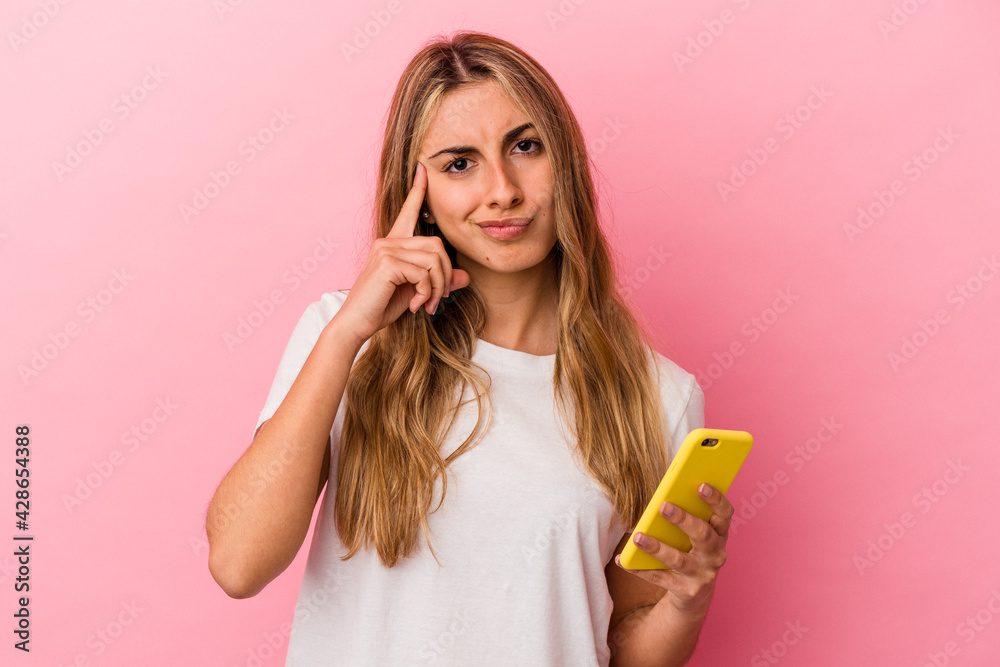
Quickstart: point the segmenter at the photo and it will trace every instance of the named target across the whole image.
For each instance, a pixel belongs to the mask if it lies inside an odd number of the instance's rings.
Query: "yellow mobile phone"
[[[671,569],[633,543],[635,532],[642,532],[685,552],[691,549],[690,540],[686,534],[660,514],[659,509],[663,502],[667,501],[706,521],[710,519],[712,510],[696,491],[701,483],[707,483],[725,495],[752,446],[753,437],[746,431],[700,428],[691,431],[686,437],[632,533],[620,556],[621,565],[629,569]]]

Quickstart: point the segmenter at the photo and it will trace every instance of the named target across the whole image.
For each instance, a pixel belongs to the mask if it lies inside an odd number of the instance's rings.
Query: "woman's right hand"
[[[396,220],[386,237],[375,240],[368,257],[336,318],[348,322],[361,341],[366,340],[383,327],[394,321],[406,310],[416,312],[422,304],[433,315],[441,298],[448,296],[451,290],[468,286],[470,278],[466,271],[453,268],[440,237],[414,236],[420,210],[426,191],[427,179],[426,168],[418,162],[413,184]]]

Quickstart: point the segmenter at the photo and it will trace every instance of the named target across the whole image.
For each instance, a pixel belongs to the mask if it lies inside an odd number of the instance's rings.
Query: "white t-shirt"
[[[608,665],[611,656],[606,637],[613,606],[603,571],[628,527],[622,524],[609,498],[577,462],[556,409],[552,379],[556,355],[539,356],[503,348],[478,339],[472,357],[492,377],[493,420],[485,438],[450,464],[446,498],[440,509],[428,515],[431,542],[441,564],[434,560],[420,532],[417,553],[385,569],[373,550],[361,550],[348,561],[333,520],[339,444],[345,406],[342,399],[331,433],[331,467],[296,606],[285,667],[433,665]],[[334,292],[309,305],[291,335],[257,425],[273,416],[322,331],[346,299],[345,292]],[[694,377],[658,353],[654,355],[661,369],[661,400],[676,449],[690,430],[704,426],[704,396]],[[473,431],[478,413],[475,399],[463,406],[442,447],[443,457],[452,452]],[[438,479],[432,510],[440,499],[441,485]],[[462,400],[473,398],[469,387]]]

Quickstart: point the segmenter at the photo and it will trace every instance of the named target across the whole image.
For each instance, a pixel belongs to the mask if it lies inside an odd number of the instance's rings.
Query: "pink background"
[[[702,379],[709,426],[749,430],[756,447],[730,494],[745,520],[731,539],[713,608],[691,665],[986,665],[1000,653],[997,418],[1000,304],[997,162],[1000,145],[1000,48],[995,37],[1000,8],[992,0],[807,2],[742,0],[703,2],[426,2],[306,3],[240,2],[222,15],[211,2],[69,3],[11,0],[3,7],[0,286],[3,338],[0,348],[0,451],[4,451],[0,579],[4,665],[282,665],[307,547],[283,575],[252,599],[230,600],[209,576],[203,516],[216,486],[247,445],[285,343],[303,309],[324,292],[350,287],[363,258],[381,124],[402,68],[423,42],[438,33],[470,27],[510,39],[536,57],[562,86],[585,131],[599,178],[608,233],[622,257],[621,277],[668,355]],[[32,654],[12,650],[14,425],[31,425]],[[212,199],[187,221],[180,210],[207,187]],[[50,357],[38,375],[20,376],[36,352]],[[211,178],[232,162],[239,171],[214,190]],[[252,156],[244,141],[258,133],[266,143]],[[74,168],[58,169],[72,149],[82,153]],[[233,345],[241,317],[255,324]],[[121,439],[135,426],[144,440]],[[873,215],[858,225],[859,206]]]

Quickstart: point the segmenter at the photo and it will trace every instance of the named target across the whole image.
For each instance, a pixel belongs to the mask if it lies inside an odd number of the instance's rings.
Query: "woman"
[[[400,79],[387,120],[376,196],[375,241],[352,289],[326,294],[308,307],[291,336],[250,446],[217,489],[207,516],[211,573],[233,598],[253,596],[287,567],[300,548],[325,483],[331,482],[318,517],[290,637],[287,665],[594,665],[680,665],[688,661],[707,610],[724,553],[732,506],[719,491],[706,489],[714,515],[709,523],[681,511],[669,519],[692,537],[693,549],[683,554],[651,538],[640,546],[674,570],[631,572],[619,567],[616,559],[665,470],[675,442],[703,424],[704,395],[691,375],[655,351],[616,289],[610,253],[596,217],[596,202],[582,134],[569,106],[548,73],[521,49],[488,34],[466,32],[429,44],[414,57]]]

